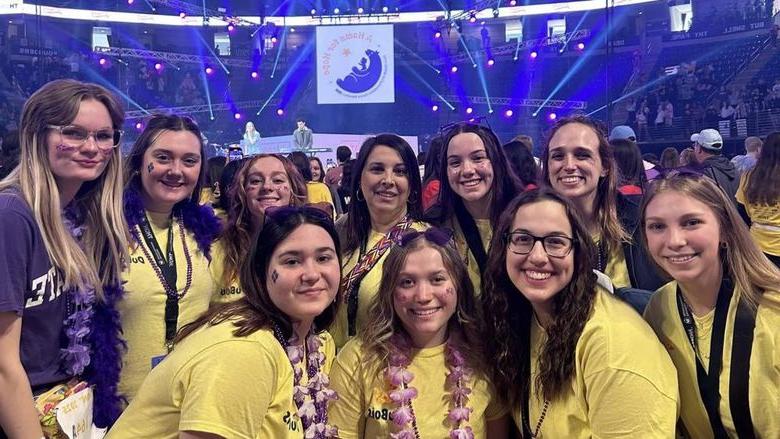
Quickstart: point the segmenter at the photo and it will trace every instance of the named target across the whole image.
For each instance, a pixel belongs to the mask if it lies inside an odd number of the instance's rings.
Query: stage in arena
[[[336,150],[338,146],[345,145],[351,148],[353,152],[353,158],[356,157],[361,145],[369,135],[341,134],[323,134],[313,133],[313,146],[309,151],[305,151],[310,155],[316,155],[323,163],[326,167],[337,164],[336,155]],[[261,139],[259,147],[252,148],[249,150],[245,150],[245,154],[250,155],[262,153],[275,153],[288,154],[298,149],[293,144],[293,135],[266,137]],[[419,153],[418,136],[402,136],[410,145],[415,153]]]

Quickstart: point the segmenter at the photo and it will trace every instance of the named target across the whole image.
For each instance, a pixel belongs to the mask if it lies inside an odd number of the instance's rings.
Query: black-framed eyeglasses
[[[422,236],[425,239],[430,242],[440,246],[445,246],[449,244],[453,235],[452,230],[444,228],[432,227],[424,231],[412,230],[402,235],[397,244],[402,247],[406,246],[411,242]]]
[[[530,253],[539,240],[542,244],[543,248],[548,256],[556,258],[562,258],[568,255],[573,249],[574,239],[566,236],[553,234],[540,237],[525,232],[517,231],[506,233],[505,239],[509,250],[516,254],[525,255]]]
[[[68,146],[77,148],[82,146],[88,141],[89,137],[93,137],[95,143],[99,149],[106,151],[113,149],[120,145],[123,131],[118,129],[105,129],[94,131],[90,131],[83,127],[76,125],[67,125],[63,126],[53,125],[48,125],[47,128],[59,131],[62,143]]]

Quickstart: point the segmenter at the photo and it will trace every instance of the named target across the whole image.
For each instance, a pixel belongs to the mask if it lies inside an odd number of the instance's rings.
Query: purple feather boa
[[[89,339],[92,353],[91,362],[84,374],[84,378],[93,386],[94,394],[93,421],[99,428],[110,427],[118,418],[127,399],[118,394],[118,386],[122,364],[122,358],[127,346],[122,337],[122,330],[120,316],[115,304],[122,300],[124,293],[123,287],[116,285],[104,286],[104,300],[96,302],[93,306],[92,329]]]
[[[210,252],[211,246],[218,237],[222,229],[222,224],[210,206],[200,205],[188,199],[178,203],[174,207],[174,215],[181,215],[185,229],[192,233],[200,251],[211,261]],[[131,187],[124,191],[124,210],[128,226],[132,229],[140,223],[140,216],[146,212],[141,196],[135,188]]]

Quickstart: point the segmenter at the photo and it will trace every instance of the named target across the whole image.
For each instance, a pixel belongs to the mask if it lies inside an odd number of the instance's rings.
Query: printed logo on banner
[[[319,104],[365,103],[394,103],[394,64],[393,25],[358,25],[356,26],[318,26],[317,31],[317,79]]]

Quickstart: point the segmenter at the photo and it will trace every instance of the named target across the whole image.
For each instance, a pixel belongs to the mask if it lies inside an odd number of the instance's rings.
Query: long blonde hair
[[[647,238],[645,232],[645,217],[647,207],[654,197],[662,193],[674,191],[703,203],[711,209],[719,223],[721,236],[712,238],[725,243],[725,261],[731,272],[736,288],[737,294],[741,294],[751,308],[755,310],[761,302],[764,291],[778,291],[780,287],[780,270],[769,261],[753,240],[748,228],[727,196],[715,183],[706,176],[683,173],[672,173],[663,179],[657,180],[651,185],[642,205],[642,233],[644,243],[647,247]]]
[[[122,165],[120,148],[115,148],[103,173],[95,180],[82,184],[72,203],[83,217],[84,234],[82,238],[83,250],[71,235],[63,222],[60,192],[49,163],[47,137],[50,130],[49,125],[68,125],[77,117],[81,103],[86,100],[96,100],[108,109],[114,129],[120,129],[124,121],[124,113],[117,99],[102,86],[71,80],[56,80],[44,85],[30,97],[23,107],[20,125],[20,164],[7,178],[0,182],[0,190],[17,187],[32,211],[52,263],[62,274],[65,288],[93,286],[101,299],[103,285],[119,283],[123,264],[127,259],[128,238],[127,227],[122,210]]]
[[[466,267],[455,248],[449,244],[442,246],[429,240],[421,233],[403,245],[393,245],[384,261],[380,286],[378,292],[369,305],[367,320],[367,324],[358,329],[358,336],[362,341],[369,358],[380,370],[388,365],[390,350],[390,339],[395,334],[407,334],[394,309],[393,299],[400,276],[409,254],[427,247],[437,250],[457,292],[456,312],[450,319],[448,330],[457,332],[461,342],[459,347],[466,357],[467,363],[478,372],[487,375],[484,359],[481,348],[483,342],[482,335],[482,321],[473,288]]]

